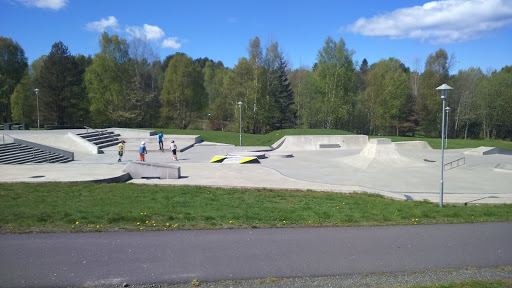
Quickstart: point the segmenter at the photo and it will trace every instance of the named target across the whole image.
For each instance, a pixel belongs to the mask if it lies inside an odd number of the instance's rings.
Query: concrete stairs
[[[122,141],[117,138],[121,135],[119,134],[115,134],[115,132],[106,130],[102,130],[104,131],[95,131],[83,133],[75,134],[78,136],[90,142],[95,145],[100,149],[117,145]]]
[[[40,149],[31,147],[22,144],[10,143],[5,144],[0,144],[0,164],[19,164],[42,163],[67,163],[73,160],[62,155]]]

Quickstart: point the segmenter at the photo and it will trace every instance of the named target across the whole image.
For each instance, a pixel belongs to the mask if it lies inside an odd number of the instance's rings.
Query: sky
[[[112,0],[0,0],[0,36],[10,38],[19,43],[24,50],[29,63],[50,52],[52,44],[61,41],[67,46],[71,54],[93,55],[99,52],[98,40],[103,31],[117,35],[128,40],[141,39],[148,42],[162,59],[179,51],[193,58],[207,57],[215,61],[222,61],[225,66],[233,68],[241,57],[248,57],[248,41],[257,36],[264,47],[276,41],[292,69],[310,67],[316,62],[318,53],[328,36],[337,41],[342,37],[348,49],[354,51],[353,60],[359,65],[365,57],[370,64],[392,57],[399,59],[412,70],[422,71],[426,58],[441,47],[456,58],[451,73],[456,74],[458,70],[479,67],[485,72],[512,65],[512,0],[454,0],[432,1],[410,0],[366,0],[350,1],[328,0],[323,1],[289,0],[227,1],[222,0],[198,1],[155,0],[151,1]]]

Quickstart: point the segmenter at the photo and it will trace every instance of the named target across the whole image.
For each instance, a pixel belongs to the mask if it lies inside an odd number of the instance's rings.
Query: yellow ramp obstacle
[[[226,163],[245,164],[249,164],[260,163],[260,162],[257,157],[251,157],[231,156],[214,156],[210,161],[210,163]]]
[[[210,162],[211,163],[221,163],[228,157],[226,156],[214,156]]]

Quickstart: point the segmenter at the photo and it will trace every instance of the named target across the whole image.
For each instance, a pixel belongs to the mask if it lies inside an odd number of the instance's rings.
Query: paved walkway
[[[196,278],[203,282],[207,281],[277,277],[300,277],[446,269],[473,267],[490,267],[512,265],[512,223],[478,223],[476,224],[416,226],[277,229],[243,229],[231,230],[93,233],[0,235],[0,287],[55,287],[136,284],[189,282]]]

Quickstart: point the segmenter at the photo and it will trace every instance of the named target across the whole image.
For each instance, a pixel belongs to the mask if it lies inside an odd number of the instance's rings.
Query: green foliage
[[[407,121],[407,119],[404,114],[407,97],[410,93],[408,76],[403,69],[403,64],[398,60],[394,58],[390,58],[387,60],[382,60],[371,66],[366,75],[366,90],[364,94],[364,99],[362,103],[366,111],[369,118],[370,128],[370,134],[377,134],[381,135],[398,134],[400,125]]]
[[[65,45],[61,42],[57,42],[52,45],[50,53],[44,60],[40,73],[37,79],[39,91],[39,102],[41,123],[65,125],[80,123],[87,112],[88,105],[83,105],[86,98],[82,77],[88,62],[82,58],[79,63],[76,57],[72,56]]]
[[[169,65],[165,72],[165,81],[163,87],[162,93],[160,98],[161,106],[160,112],[162,116],[162,124],[179,127],[181,129],[187,128],[194,116],[199,114],[207,106],[207,97],[203,83],[203,76],[200,67],[195,64],[191,58],[183,55],[176,55],[169,63]]]
[[[137,109],[137,100],[134,93],[128,93],[133,84],[134,74],[134,67],[130,66],[129,57],[129,46],[125,39],[120,38],[116,35],[109,36],[107,32],[104,32],[99,41],[101,51],[95,55],[91,66],[87,68],[84,76],[91,105],[90,110],[95,123],[106,124],[110,124],[118,126],[137,126],[136,124],[142,118],[141,111]]]
[[[419,91],[417,103],[419,114],[419,118],[422,130],[425,136],[433,137],[440,135],[441,131],[442,109],[442,100],[440,96],[440,92],[434,89],[449,81],[448,65],[449,59],[445,49],[440,49],[434,54],[430,54],[426,61],[424,73],[420,75],[420,80]]]
[[[478,110],[476,98],[477,94],[476,88],[485,77],[480,68],[470,68],[467,70],[461,70],[452,78],[453,88],[447,100],[448,106],[452,108],[453,113],[449,114],[448,121],[449,133],[448,137],[462,137],[466,139],[470,136],[477,136],[474,131],[470,131],[470,126],[474,127],[473,123],[478,122],[478,117],[477,112]]]
[[[16,87],[23,77],[28,66],[26,57],[23,49],[18,43],[9,38],[1,37],[0,35],[0,120],[2,123],[11,121],[11,97]]]
[[[84,231],[109,230],[115,228],[126,230],[203,229],[258,227],[332,226],[409,225],[448,223],[465,223],[499,221],[511,221],[512,205],[484,206],[457,206],[445,205],[442,209],[435,203],[400,201],[387,199],[379,195],[356,193],[351,194],[303,191],[290,191],[259,189],[223,189],[187,186],[169,186],[126,184],[85,184],[57,183],[31,184],[24,183],[10,184],[0,184],[0,232],[16,231],[23,232],[34,228],[52,231]]]
[[[352,116],[356,93],[356,77],[354,66],[352,59],[353,52],[349,51],[346,47],[344,40],[340,38],[337,44],[331,37],[328,37],[323,47],[318,53],[318,61],[316,70],[313,73],[317,79],[317,89],[320,95],[322,109],[323,123],[323,128],[332,129],[349,129]]]
[[[18,84],[11,97],[12,120],[16,122],[29,123],[33,123],[33,117],[35,109],[35,98],[35,94],[33,88],[33,84],[27,69],[22,79]]]
[[[478,87],[477,90],[479,97],[476,101],[479,109],[480,118],[482,122],[482,129],[485,138],[494,138],[492,139],[510,137],[512,134],[512,72],[508,69],[503,69],[502,71],[494,73],[489,77],[484,78]]]

